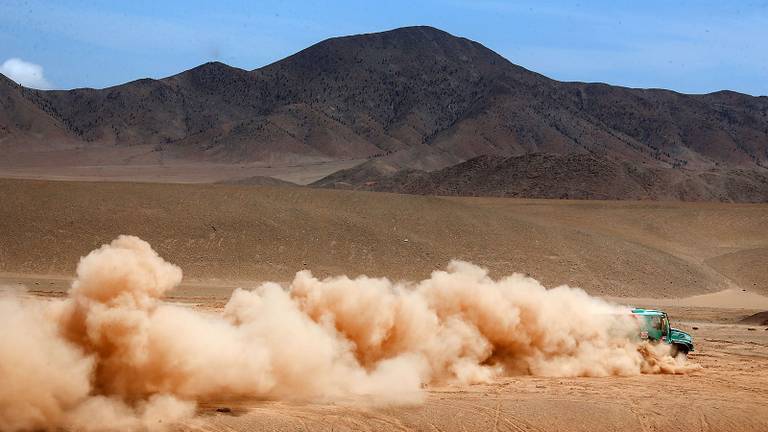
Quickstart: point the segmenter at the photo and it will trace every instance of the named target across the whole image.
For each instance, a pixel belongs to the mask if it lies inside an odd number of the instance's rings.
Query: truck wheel
[[[689,351],[687,346],[683,345],[676,344],[672,344],[670,351],[670,355],[674,358],[677,358],[682,360],[686,360]]]

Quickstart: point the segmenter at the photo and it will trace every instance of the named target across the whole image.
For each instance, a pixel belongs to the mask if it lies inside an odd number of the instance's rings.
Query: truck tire
[[[689,350],[687,346],[678,344],[672,344],[670,351],[670,355],[674,358],[677,358],[682,360],[686,360]]]

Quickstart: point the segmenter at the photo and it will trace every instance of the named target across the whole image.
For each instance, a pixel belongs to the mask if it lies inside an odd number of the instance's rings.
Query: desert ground
[[[63,151],[64,155],[45,154],[32,156],[42,157],[44,161],[11,159],[4,162],[0,161],[0,177],[21,179],[101,181],[180,183],[206,183],[247,181],[248,179],[268,177],[301,185],[309,184],[341,169],[350,168],[361,163],[365,159],[354,159],[337,161],[293,162],[282,161],[274,163],[260,162],[236,164],[171,160],[163,161],[138,159],[131,163],[107,164],[97,159],[91,163],[77,152]]]
[[[347,274],[418,280],[447,265],[451,259],[465,260],[488,268],[495,277],[516,272],[527,274],[550,286],[565,284],[581,287],[592,295],[651,298],[681,298],[730,290],[768,296],[768,274],[763,270],[768,262],[768,205],[748,204],[584,201],[432,197],[296,188],[223,185],[48,181],[0,179],[0,273],[71,276],[80,257],[121,234],[133,234],[149,242],[161,256],[183,268],[186,282],[199,282],[216,285],[268,280],[289,281],[299,269],[310,269],[319,276]]]
[[[294,430],[350,431],[357,430],[386,431],[410,430],[429,431],[477,431],[481,430],[538,431],[578,430],[591,431],[631,430],[652,431],[674,430],[689,431],[760,431],[768,429],[768,408],[764,402],[768,394],[768,327],[739,323],[744,317],[768,307],[768,298],[760,297],[762,304],[721,307],[717,304],[701,305],[712,299],[632,299],[632,305],[662,308],[670,313],[673,325],[691,333],[695,339],[696,351],[688,356],[689,363],[701,365],[702,369],[682,375],[643,375],[626,377],[572,378],[523,376],[502,377],[489,384],[427,386],[425,402],[417,404],[383,404],[370,400],[347,399],[329,401],[293,400],[217,399],[199,401],[196,418],[179,425],[175,429],[206,431],[257,430],[289,431]],[[205,311],[220,311],[229,292],[226,286],[182,285],[167,301]],[[53,298],[64,296],[70,280],[37,276],[15,277],[7,275],[0,279],[0,286],[10,290],[26,288],[26,296]],[[628,299],[613,298],[622,304]]]
[[[162,257],[184,269],[184,282],[165,299],[191,309],[218,312],[235,287],[253,288],[265,280],[289,281],[297,270],[309,269],[319,276],[363,274],[410,280],[423,279],[455,257],[487,267],[495,277],[518,272],[531,275],[550,287],[565,283],[620,304],[662,308],[670,313],[673,325],[693,334],[697,348],[688,361],[703,367],[688,374],[590,378],[515,376],[500,378],[489,384],[428,386],[422,404],[391,405],[364,400],[203,400],[197,407],[198,416],[178,427],[187,430],[407,430],[458,431],[489,430],[691,430],[768,430],[768,329],[765,325],[740,323],[743,318],[768,309],[768,251],[768,206],[706,203],[615,202],[450,198],[255,186],[56,181],[0,179],[0,288],[34,298],[60,298],[68,291],[79,258],[120,234],[134,234],[150,242]]]
[[[328,404],[238,401],[210,401],[201,405],[204,422],[200,430],[387,430],[458,431],[472,430],[545,431],[571,430],[576,431],[630,430],[651,431],[675,430],[688,431],[765,430],[768,425],[768,409],[763,402],[768,395],[768,375],[764,372],[768,362],[768,334],[763,327],[751,332],[750,327],[723,323],[730,313],[716,310],[703,313],[696,322],[678,322],[681,328],[693,332],[698,344],[697,353],[690,355],[690,361],[700,364],[704,369],[689,375],[644,375],[636,377],[587,378],[546,378],[526,376],[503,378],[491,384],[428,388],[428,397],[423,405],[399,407],[366,406],[357,402]],[[223,407],[231,408],[231,413],[216,412]]]

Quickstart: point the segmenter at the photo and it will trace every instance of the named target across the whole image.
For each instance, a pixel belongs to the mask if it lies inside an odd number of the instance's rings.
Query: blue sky
[[[399,1],[226,1],[166,0],[98,1],[64,0],[46,2],[35,0],[0,0],[0,71],[27,76],[36,86],[57,88],[104,87],[139,78],[168,76],[213,59],[246,69],[257,68],[284,57],[328,37],[385,30],[408,25],[430,25],[480,42],[517,64],[559,80],[600,82],[637,87],[657,87],[692,93],[730,89],[756,95],[768,95],[768,0],[758,1],[672,1],[503,1],[499,0]]]

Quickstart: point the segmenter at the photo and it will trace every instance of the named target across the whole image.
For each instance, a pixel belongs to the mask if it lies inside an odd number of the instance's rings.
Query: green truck
[[[654,342],[666,343],[671,345],[671,355],[675,357],[679,356],[686,357],[688,353],[694,351],[693,339],[689,333],[670,327],[668,315],[664,311],[650,309],[634,308],[631,313],[638,319],[640,328],[640,338]]]

